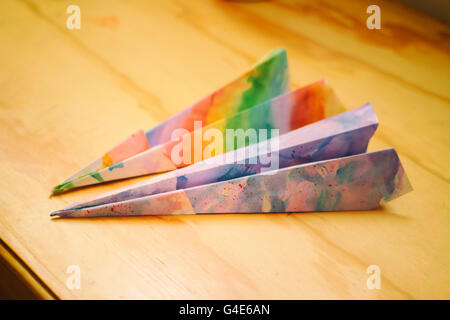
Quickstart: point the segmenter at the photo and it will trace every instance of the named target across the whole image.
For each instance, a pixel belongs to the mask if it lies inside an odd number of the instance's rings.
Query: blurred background
[[[434,17],[450,25],[450,1],[446,0],[400,0],[404,3],[424,13]]]

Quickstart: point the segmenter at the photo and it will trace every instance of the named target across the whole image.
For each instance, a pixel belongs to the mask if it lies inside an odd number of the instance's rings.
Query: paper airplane
[[[352,155],[365,152],[369,141],[378,126],[378,121],[371,105],[368,103],[361,107],[311,124],[258,144],[223,154],[184,168],[175,170],[122,189],[102,195],[91,200],[75,204],[58,212],[63,213],[68,210],[84,208],[128,200],[151,195],[227,180],[305,163]]]
[[[332,90],[323,79],[322,80],[312,84],[269,100],[220,120],[199,128],[183,136],[178,140],[173,140],[146,150],[129,158],[76,179],[67,182],[55,188],[55,193],[73,188],[136,176],[169,171],[206,159],[205,150],[211,147],[211,143],[202,143],[203,133],[213,129],[219,132],[219,137],[215,136],[215,142],[219,138],[225,145],[227,140],[226,131],[232,129],[249,130],[258,130],[263,129],[268,130],[277,129],[279,134],[285,133],[343,111],[344,109]],[[181,144],[187,137],[190,142],[190,155],[187,160],[179,163],[174,161],[174,153]],[[215,147],[213,155],[219,155],[226,150]],[[233,143],[230,149],[225,151],[230,151],[239,147]],[[200,145],[195,143],[198,136],[200,140]]]
[[[84,168],[75,173],[53,189],[53,193],[58,193],[73,187],[72,181],[84,176],[95,173],[91,176],[96,177],[95,172],[111,166],[153,147],[169,142],[173,131],[180,128],[190,131],[194,131],[194,121],[202,121],[203,125],[207,125],[228,117],[236,113],[250,108],[258,104],[289,91],[289,74],[286,49],[276,49],[271,52],[250,70],[221,89],[215,91],[189,107],[144,133],[142,129],[137,131],[130,136]]]
[[[395,150],[391,148],[383,150],[286,167],[275,171],[270,174],[262,173],[214,183],[141,197],[134,199],[96,206],[53,213],[52,216],[67,217],[135,216],[150,215],[212,214],[227,213],[276,213],[353,210],[368,210],[378,208],[382,201],[389,201],[412,190],[411,186]]]
[[[365,154],[368,144],[379,124],[372,106],[368,103],[347,113],[324,79],[290,92],[286,52],[282,48],[273,51],[250,71],[236,80],[146,132],[139,130],[102,156],[55,188],[53,193],[87,185],[155,173],[169,172],[128,187],[110,192],[52,213],[52,217],[81,217],[245,213],[279,213],[321,211],[366,210],[377,208],[382,202],[391,200],[412,190],[411,186],[395,150],[391,148]]]

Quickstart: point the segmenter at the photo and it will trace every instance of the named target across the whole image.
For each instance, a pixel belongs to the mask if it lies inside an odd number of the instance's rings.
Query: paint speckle
[[[124,168],[124,166],[123,162],[118,162],[118,163],[110,165],[108,168],[109,171],[112,171],[117,168]]]
[[[95,179],[100,182],[103,182],[104,180],[100,174],[101,173],[95,172],[91,172],[93,173],[88,174]]]

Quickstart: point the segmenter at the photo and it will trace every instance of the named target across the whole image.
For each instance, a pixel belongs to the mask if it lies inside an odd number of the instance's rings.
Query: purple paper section
[[[251,147],[243,148],[190,166],[167,173],[115,192],[106,194],[82,203],[75,204],[65,209],[83,208],[127,200],[170,191],[188,188],[200,185],[222,181],[255,174],[269,170],[274,163],[267,164],[269,159],[276,159],[277,163],[275,168],[283,168],[304,163],[352,155],[365,152],[369,141],[377,127],[378,121],[372,107],[369,103],[361,107],[320,121],[280,136],[278,148],[272,140],[258,144],[259,150],[264,146],[276,150],[268,154],[260,151],[258,157],[249,157]],[[226,159],[231,156],[236,161],[226,164]],[[260,155],[269,155],[265,159]],[[221,165],[215,163],[225,163]]]
[[[269,213],[354,210],[367,210],[377,208],[383,200],[388,201],[412,190],[411,186],[395,151],[391,148],[375,152],[299,165],[278,170],[272,174],[259,174],[201,186],[143,197],[141,198],[77,210],[73,210],[59,215],[65,217],[127,216],[144,215],[208,214],[217,213]]]

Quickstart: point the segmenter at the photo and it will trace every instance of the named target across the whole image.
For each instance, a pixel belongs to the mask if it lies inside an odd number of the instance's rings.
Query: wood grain
[[[60,298],[251,298],[346,298],[381,299],[450,298],[449,174],[450,68],[450,28],[395,2],[377,1],[382,13],[382,30],[369,30],[365,27],[366,9],[372,1],[272,1],[245,3],[222,1],[77,1],[82,13],[82,30],[67,30],[66,25],[66,8],[72,1],[0,1],[0,204],[0,237],[48,288]],[[83,189],[50,199],[48,195],[52,187],[138,128],[148,129],[236,77],[273,47],[285,47],[288,52],[293,84],[300,87],[325,76],[349,109],[372,101],[380,121],[380,127],[370,145],[369,150],[396,147],[415,190],[375,211],[268,215],[236,215],[50,220],[48,214],[69,204],[144,179],[139,178]],[[367,290],[368,265],[381,266],[382,290]],[[78,265],[81,269],[81,290],[69,290],[66,285],[68,265]]]

